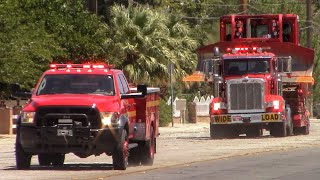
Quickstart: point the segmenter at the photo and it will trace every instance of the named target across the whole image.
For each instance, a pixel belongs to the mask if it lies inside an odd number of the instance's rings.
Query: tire
[[[49,166],[51,163],[51,158],[50,154],[46,154],[42,153],[44,154],[38,154],[38,161],[41,167],[42,166]]]
[[[155,146],[155,136],[154,132],[153,127],[151,127],[150,132],[150,140],[146,141],[145,145],[142,148],[141,164],[143,165],[147,165],[149,166],[153,165],[154,160]]]
[[[252,126],[253,127],[249,127],[246,133],[246,136],[251,138],[260,137],[262,135],[262,131],[260,127]]]
[[[128,139],[126,130],[123,130],[121,134],[120,142],[119,143],[115,149],[115,150],[112,156],[114,169],[117,170],[126,170],[126,169],[128,165]]]
[[[51,159],[52,165],[56,167],[60,167],[63,166],[65,159],[65,154],[63,154],[57,153],[59,154],[55,154],[51,155]]]
[[[135,148],[129,150],[129,154],[128,161],[129,165],[136,166],[140,165],[141,159],[141,150],[139,146]]]
[[[221,139],[225,137],[225,133],[223,127],[222,127],[218,125],[216,125],[210,124],[210,135],[211,139]]]
[[[283,123],[273,123],[270,129],[270,135],[276,137],[283,137],[287,136],[287,126],[285,122],[281,122]]]
[[[31,160],[32,156],[24,151],[20,141],[20,136],[19,129],[17,129],[16,140],[15,149],[16,167],[16,168],[20,170],[25,169],[30,169]]]

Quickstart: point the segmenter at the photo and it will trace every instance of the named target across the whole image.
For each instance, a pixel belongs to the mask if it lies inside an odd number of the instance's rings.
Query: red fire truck
[[[196,73],[184,79],[186,81],[206,81],[212,83],[215,98],[212,101],[210,109],[210,134],[212,138],[234,137],[241,134],[245,134],[250,137],[256,137],[262,135],[262,129],[268,129],[272,136],[282,137],[293,134],[309,134],[312,86],[314,82],[312,75],[314,52],[312,49],[301,47],[298,42],[299,39],[298,16],[293,14],[267,14],[263,15],[228,15],[220,18],[220,41],[216,43],[198,49],[198,53],[199,61]]]
[[[126,79],[122,71],[112,68],[112,66],[104,64],[51,64],[49,69],[41,77],[31,95],[29,103],[24,107],[18,121],[17,126],[16,144],[15,148],[17,169],[29,169],[32,155],[38,155],[39,164],[45,166],[49,165],[60,166],[64,165],[65,154],[72,153],[81,158],[85,158],[91,155],[99,155],[104,153],[112,157],[114,169],[125,170],[129,163],[137,165],[141,164],[146,165],[152,165],[156,148],[156,139],[159,134],[158,128],[159,122],[159,113],[158,109],[159,99],[159,88],[147,88],[146,85],[138,85],[137,88],[130,88]],[[19,88],[15,91],[19,92]]]

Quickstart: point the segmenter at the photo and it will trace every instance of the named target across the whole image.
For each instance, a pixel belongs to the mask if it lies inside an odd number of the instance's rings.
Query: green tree
[[[171,18],[162,13],[156,11],[143,6],[137,5],[139,6],[131,6],[127,8],[123,6],[113,6],[111,13],[112,17],[110,27],[113,27],[111,31],[111,35],[113,42],[109,44],[108,48],[112,54],[113,59],[110,60],[117,65],[116,66],[124,70],[131,81],[135,83],[140,83],[142,82],[154,85],[166,85],[168,81],[168,65],[171,63],[175,64],[176,69],[174,73],[176,78],[180,78],[193,69],[196,61],[194,50],[197,46],[197,42],[189,36],[190,30],[188,26],[177,19],[172,17]]]

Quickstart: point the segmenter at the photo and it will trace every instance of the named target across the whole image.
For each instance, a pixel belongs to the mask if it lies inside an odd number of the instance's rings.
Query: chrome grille
[[[263,98],[264,90],[264,81],[261,79],[239,79],[237,80],[231,80],[227,82],[228,86],[228,111],[231,113],[238,113],[240,112],[245,113],[256,112],[260,112],[264,111],[264,102]]]

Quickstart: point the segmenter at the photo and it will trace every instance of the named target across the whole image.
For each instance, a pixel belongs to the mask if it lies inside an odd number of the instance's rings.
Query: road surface
[[[31,170],[16,170],[15,165],[14,147],[15,135],[0,135],[0,179],[13,180],[20,179],[29,180],[43,179],[48,180],[55,179],[71,179],[75,180],[90,179],[98,179],[100,180],[127,174],[148,172],[155,169],[158,170],[183,165],[211,160],[215,162],[222,162],[226,159],[241,158],[247,155],[256,155],[261,156],[266,153],[275,153],[281,151],[285,152],[301,148],[312,148],[320,146],[320,120],[313,119],[311,122],[311,130],[310,135],[293,136],[282,138],[271,137],[268,132],[264,132],[264,136],[260,138],[251,138],[241,137],[234,139],[211,140],[209,136],[209,123],[185,124],[175,124],[175,127],[164,127],[159,129],[161,134],[157,141],[157,152],[155,156],[154,166],[146,166],[130,167],[124,171],[115,171],[111,165],[112,161],[110,157],[104,154],[97,156],[92,156],[82,159],[72,154],[67,154],[64,167],[59,168],[38,166],[37,156],[32,157]],[[241,166],[233,168],[233,172],[239,169],[253,173],[252,169],[257,166],[249,166],[241,165]],[[272,168],[273,164],[266,167]],[[221,175],[226,174],[222,170]],[[320,158],[313,158],[318,160]]]
[[[320,163],[319,159],[320,155],[320,147],[314,147],[312,148],[301,148],[287,151],[263,153],[262,154],[237,157],[229,158],[231,159],[214,160],[198,163],[188,164],[181,166],[143,172],[120,176],[111,177],[108,179],[119,180],[123,180],[127,179],[134,180],[180,180],[215,180],[213,179],[222,180],[290,180],[320,180]]]

